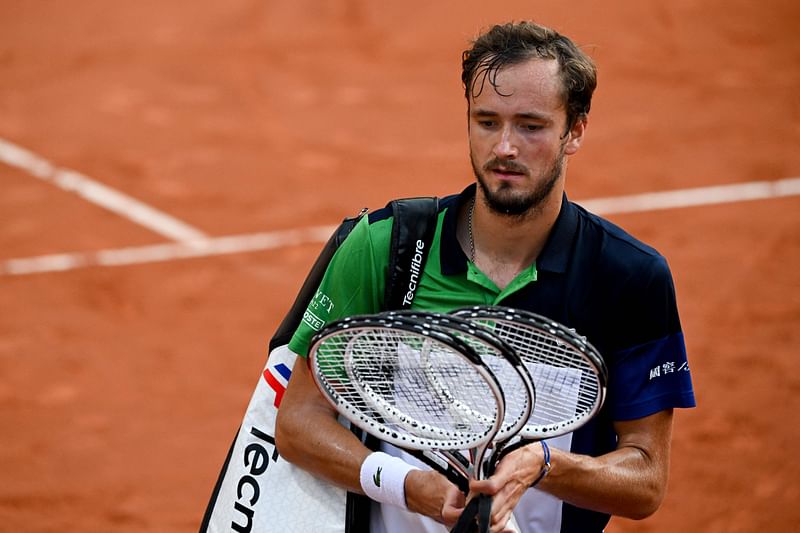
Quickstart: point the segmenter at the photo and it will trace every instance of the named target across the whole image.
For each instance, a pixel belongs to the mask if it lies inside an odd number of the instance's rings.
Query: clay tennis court
[[[476,31],[500,20],[534,18],[575,38],[598,62],[599,78],[586,143],[570,163],[567,189],[572,199],[605,208],[609,218],[662,251],[673,268],[699,407],[676,413],[670,491],[660,511],[642,523],[613,518],[609,532],[784,532],[800,528],[800,463],[797,459],[800,399],[800,190],[800,39],[797,34],[800,6],[794,1],[546,2],[400,2],[334,1],[126,2],[0,1],[0,530],[34,532],[195,532],[223,460],[264,363],[267,343],[319,250],[326,228],[366,206],[377,209],[393,197],[453,194],[470,181],[459,55]],[[679,191],[671,208],[657,202],[626,213],[638,194]],[[600,198],[616,198],[619,203],[590,203]]]

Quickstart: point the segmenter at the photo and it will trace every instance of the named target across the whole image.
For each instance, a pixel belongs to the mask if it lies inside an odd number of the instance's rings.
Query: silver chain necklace
[[[473,217],[475,205],[475,196],[473,196],[470,208],[468,214],[468,229],[470,249],[470,260],[474,265],[475,261],[475,243],[473,235]]]

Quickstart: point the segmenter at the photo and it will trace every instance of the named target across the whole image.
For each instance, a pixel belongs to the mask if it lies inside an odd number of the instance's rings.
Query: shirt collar
[[[562,200],[561,210],[545,245],[536,262],[537,270],[558,273],[566,272],[578,223],[578,216],[577,209],[564,194]],[[474,197],[477,185],[473,183],[466,188],[458,195],[452,197],[446,201],[447,207],[442,228],[440,261],[441,272],[446,275],[453,275],[467,272],[468,259],[458,242],[456,230],[459,208]]]
[[[477,184],[473,183],[463,190],[460,194],[447,199],[444,203],[447,207],[444,218],[442,229],[442,234],[440,248],[440,262],[441,272],[446,275],[453,275],[467,272],[467,263],[468,259],[466,255],[463,251],[458,241],[456,232],[458,215],[461,206],[470,201],[474,198]]]
[[[558,216],[545,245],[536,262],[538,271],[547,271],[557,273],[565,273],[568,265],[578,224],[578,217],[577,208],[568,199],[565,192],[562,197],[562,205]]]

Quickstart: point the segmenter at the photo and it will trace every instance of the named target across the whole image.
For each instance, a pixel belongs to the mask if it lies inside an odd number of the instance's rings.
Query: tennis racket
[[[505,400],[501,386],[491,370],[467,343],[441,329],[419,322],[376,316],[362,316],[332,322],[313,337],[308,360],[315,382],[323,395],[346,420],[381,440],[407,450],[466,490],[465,475],[468,467],[456,457],[436,454],[432,451],[485,450],[502,426],[505,415]]]
[[[587,340],[575,331],[547,318],[527,311],[495,306],[477,306],[455,311],[455,315],[469,320],[493,333],[513,347],[526,366],[536,387],[536,401],[531,417],[519,433],[516,441],[506,446],[496,459],[523,445],[535,441],[559,436],[574,431],[585,424],[601,409],[605,398],[608,372],[602,356]]]

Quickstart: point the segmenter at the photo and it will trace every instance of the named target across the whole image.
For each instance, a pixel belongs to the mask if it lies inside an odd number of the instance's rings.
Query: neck
[[[563,191],[558,187],[537,207],[520,216],[510,216],[496,212],[489,208],[483,196],[482,190],[478,186],[474,203],[467,204],[461,226],[467,230],[461,245],[467,254],[476,265],[480,269],[502,289],[522,271],[534,263],[542,250],[560,212]],[[470,217],[472,223],[470,232]]]

